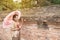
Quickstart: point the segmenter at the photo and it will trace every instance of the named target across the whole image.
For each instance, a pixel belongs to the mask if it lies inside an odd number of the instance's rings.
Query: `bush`
[[[47,0],[54,4],[60,4],[60,0]]]

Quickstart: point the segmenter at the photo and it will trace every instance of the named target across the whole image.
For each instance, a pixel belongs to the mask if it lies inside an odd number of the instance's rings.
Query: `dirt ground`
[[[60,29],[56,29],[52,28],[53,25],[48,25],[51,26],[51,28],[48,29],[40,28],[37,27],[37,24],[24,24],[21,29],[20,32],[20,40],[60,40],[60,30],[59,32]],[[4,37],[3,33],[4,34],[2,27],[0,25],[0,39],[2,40],[4,40],[8,37]],[[2,24],[1,23],[1,25],[2,25]],[[3,38],[4,38],[5,39],[3,39]]]
[[[38,28],[36,24],[30,24],[32,25],[28,25],[22,28],[21,31],[21,40],[60,40],[60,33],[59,29],[50,28],[46,30],[47,29],[39,28]],[[49,24],[49,26],[50,26],[50,25]]]

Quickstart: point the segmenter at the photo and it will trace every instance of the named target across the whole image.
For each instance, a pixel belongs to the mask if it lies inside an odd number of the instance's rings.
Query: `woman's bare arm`
[[[21,23],[20,21],[19,25],[20,30],[23,25],[23,18],[21,18]]]

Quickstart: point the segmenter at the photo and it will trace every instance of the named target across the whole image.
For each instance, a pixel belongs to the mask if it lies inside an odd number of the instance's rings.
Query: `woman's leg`
[[[12,35],[12,39],[15,40],[20,40],[19,31],[13,31]]]

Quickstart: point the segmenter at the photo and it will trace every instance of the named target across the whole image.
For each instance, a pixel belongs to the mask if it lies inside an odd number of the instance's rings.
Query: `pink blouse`
[[[9,12],[9,16],[8,14],[4,19],[3,24],[3,28],[7,28],[11,26],[9,25],[13,25],[13,21],[12,18],[13,20],[13,15],[17,14],[18,16],[18,20],[20,18],[21,14],[21,12],[17,10],[18,11],[14,11],[10,13]]]

